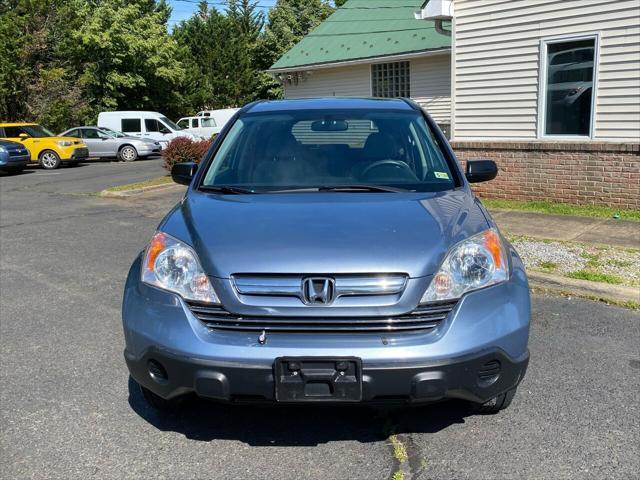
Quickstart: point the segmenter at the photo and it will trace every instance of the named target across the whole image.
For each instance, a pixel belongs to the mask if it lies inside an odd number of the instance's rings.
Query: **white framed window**
[[[585,35],[542,39],[540,45],[540,67],[538,121],[538,137],[583,138],[594,138],[594,127],[599,51],[599,35],[595,33]]]
[[[410,61],[397,62],[374,64],[371,65],[371,92],[373,97],[410,97]]]

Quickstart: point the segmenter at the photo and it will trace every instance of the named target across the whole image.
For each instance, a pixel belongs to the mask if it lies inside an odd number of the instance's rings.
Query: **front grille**
[[[12,156],[24,156],[28,154],[28,151],[23,149],[17,149],[13,150],[9,150],[9,155]]]
[[[208,327],[213,330],[285,332],[320,332],[329,333],[428,331],[437,327],[439,323],[446,319],[455,306],[457,302],[453,301],[420,306],[411,313],[395,316],[355,317],[299,317],[277,316],[242,316],[231,313],[219,306],[206,305],[189,302],[188,306],[193,314]]]

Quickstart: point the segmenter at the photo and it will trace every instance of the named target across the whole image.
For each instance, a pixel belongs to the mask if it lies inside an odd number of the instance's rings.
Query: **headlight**
[[[63,147],[67,147],[73,145],[73,142],[71,141],[59,141],[57,142],[58,146]]]
[[[0,153],[7,153],[7,151],[5,147],[1,146],[0,147]]]
[[[460,298],[465,293],[499,283],[508,280],[508,267],[506,253],[499,235],[495,229],[489,229],[459,243],[450,250],[437,273],[432,280],[420,303],[426,303]]]
[[[142,281],[146,283],[178,294],[188,300],[210,303],[220,303],[206,274],[203,270],[196,254],[191,247],[162,232],[157,232],[152,239],[145,253],[142,271]]]

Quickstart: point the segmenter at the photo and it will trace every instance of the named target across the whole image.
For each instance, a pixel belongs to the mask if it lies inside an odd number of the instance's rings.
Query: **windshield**
[[[173,130],[177,131],[178,130],[183,130],[183,128],[182,128],[177,125],[172,121],[166,117],[161,117],[158,119]]]
[[[49,137],[56,136],[52,132],[45,128],[39,125],[26,125],[21,127],[30,137],[38,138],[45,137]]]
[[[201,187],[235,187],[253,192],[304,189],[324,189],[336,187],[367,187],[378,186],[410,191],[440,191],[454,188],[454,179],[446,158],[420,112],[376,111],[364,110],[324,111],[299,111],[263,114],[249,114],[238,119],[227,134],[205,174]]]
[[[118,138],[126,137],[126,135],[121,132],[113,130],[109,128],[103,127],[101,127],[100,131],[104,132],[104,133],[113,137]]]

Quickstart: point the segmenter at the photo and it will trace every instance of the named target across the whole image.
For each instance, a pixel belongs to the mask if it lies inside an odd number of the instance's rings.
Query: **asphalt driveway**
[[[640,465],[640,313],[584,300],[534,296],[530,369],[510,409],[493,416],[470,416],[456,403],[398,410],[363,408],[269,408],[192,402],[182,415],[162,416],[149,409],[129,382],[124,362],[120,310],[123,283],[132,258],[144,247],[160,219],[180,194],[158,194],[129,201],[104,199],[89,194],[110,185],[138,181],[163,174],[158,159],[132,163],[98,163],[51,172],[38,171],[0,179],[0,478],[29,478],[324,479],[387,479],[400,469],[405,479],[492,478],[638,478]],[[408,453],[407,462],[398,462],[391,439]]]

